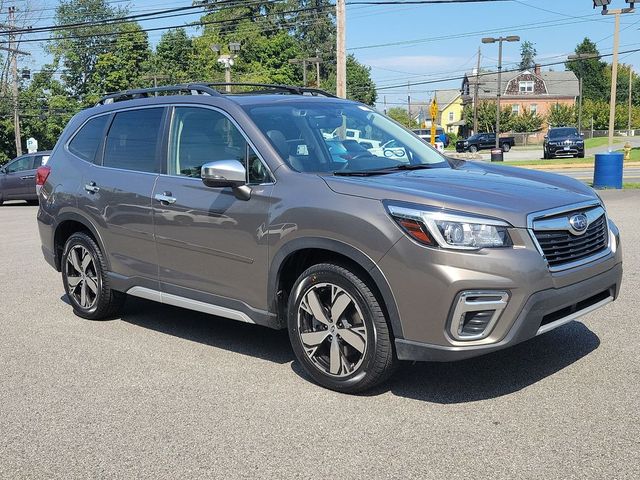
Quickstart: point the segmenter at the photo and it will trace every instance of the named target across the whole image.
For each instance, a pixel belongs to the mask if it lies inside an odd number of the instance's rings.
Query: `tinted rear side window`
[[[72,139],[68,147],[70,152],[86,161],[93,162],[96,154],[101,143],[105,127],[109,117],[108,115],[103,115],[92,119],[87,122]]]
[[[157,147],[161,131],[161,126],[164,108],[148,108],[117,113],[108,132],[103,160],[103,165],[107,167],[145,172],[158,173],[160,169],[160,161]]]

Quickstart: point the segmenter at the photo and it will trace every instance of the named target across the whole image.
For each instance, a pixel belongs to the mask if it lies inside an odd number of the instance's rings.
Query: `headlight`
[[[470,143],[468,141],[464,141],[464,145],[468,145]]]
[[[477,250],[483,248],[504,247],[512,245],[508,230],[509,224],[501,220],[439,210],[409,208],[395,205],[387,205],[388,211],[392,217],[408,236],[425,245],[450,249],[469,250]]]

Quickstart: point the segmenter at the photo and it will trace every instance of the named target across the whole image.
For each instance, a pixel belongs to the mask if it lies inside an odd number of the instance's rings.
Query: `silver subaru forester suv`
[[[623,260],[618,231],[597,194],[585,184],[567,177],[511,167],[448,159],[404,128],[368,106],[311,89],[269,85],[234,85],[235,93],[219,91],[220,84],[191,84],[123,92],[103,98],[98,105],[76,114],[62,134],[47,164],[37,171],[40,204],[38,223],[45,259],[62,274],[65,291],[77,316],[97,320],[116,316],[128,295],[273,328],[287,328],[296,358],[315,382],[341,392],[363,391],[387,379],[399,360],[454,361],[492,352],[532,338],[575,319],[617,298],[621,282]]]

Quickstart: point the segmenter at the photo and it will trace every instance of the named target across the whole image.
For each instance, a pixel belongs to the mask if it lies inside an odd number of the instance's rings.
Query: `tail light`
[[[51,171],[51,167],[47,165],[44,165],[37,168],[36,173],[36,190],[39,194],[41,188],[45,183]]]

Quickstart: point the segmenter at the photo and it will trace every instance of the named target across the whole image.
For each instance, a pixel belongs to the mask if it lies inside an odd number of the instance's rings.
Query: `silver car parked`
[[[363,391],[387,379],[399,360],[448,361],[469,358],[513,345],[562,325],[617,298],[621,283],[622,257],[619,233],[594,190],[568,177],[517,168],[448,159],[401,126],[366,105],[337,98],[320,91],[286,86],[244,85],[238,93],[226,93],[213,84],[191,84],[125,92],[105,97],[99,104],[76,115],[62,134],[47,165],[39,169],[40,199],[38,222],[44,256],[62,275],[64,287],[75,313],[90,320],[117,316],[127,295],[275,328],[287,328],[297,360],[318,384],[343,392]],[[400,157],[380,155],[378,146],[391,142],[405,153]],[[338,143],[354,139],[345,132],[356,132],[358,148],[335,150]]]

